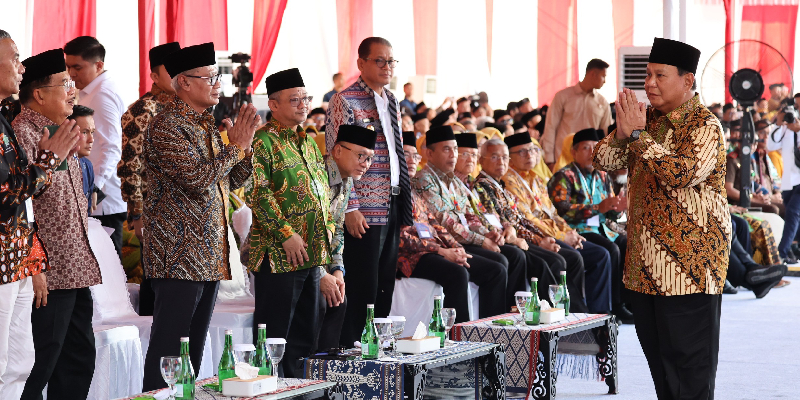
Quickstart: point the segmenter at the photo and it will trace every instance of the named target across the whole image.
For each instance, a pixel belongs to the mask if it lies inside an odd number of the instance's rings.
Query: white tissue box
[[[237,377],[226,379],[222,381],[222,392],[224,396],[238,396],[249,397],[261,395],[269,392],[273,392],[277,390],[277,376],[261,375],[253,379],[243,380]]]
[[[562,308],[551,308],[547,310],[541,310],[540,315],[540,324],[546,324],[558,321],[565,319],[565,310]]]
[[[410,337],[397,339],[397,351],[404,353],[408,353],[417,354],[440,349],[440,338],[435,336],[428,336],[421,339],[413,339]]]

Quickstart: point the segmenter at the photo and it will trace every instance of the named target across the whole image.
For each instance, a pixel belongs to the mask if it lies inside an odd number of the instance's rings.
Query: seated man
[[[466,253],[463,247],[436,220],[427,210],[424,200],[416,192],[412,191],[414,225],[403,227],[401,231],[398,264],[398,272],[404,276],[432,280],[443,287],[444,296],[444,307],[456,308],[456,323],[469,321],[469,306],[468,285],[470,281],[478,285],[480,294],[479,317],[483,318],[500,314],[506,311],[504,298],[496,295],[505,291],[507,278],[506,268],[502,263],[479,256]],[[404,150],[410,178],[414,178],[417,172],[417,164],[421,158],[413,144],[415,139],[412,132],[404,132]]]
[[[632,320],[633,315],[624,305],[622,276],[627,246],[627,234],[617,233],[609,226],[627,206],[627,198],[614,195],[611,179],[608,173],[595,169],[592,164],[592,155],[597,142],[603,138],[603,131],[590,128],[580,131],[574,135],[569,151],[574,161],[556,172],[548,183],[549,195],[559,215],[573,228],[589,241],[606,249],[611,256],[612,276],[612,298],[613,312],[622,320]]]
[[[427,210],[433,214],[438,224],[442,226],[463,246],[467,253],[500,262],[506,266],[508,278],[506,292],[500,296],[506,300],[506,311],[515,303],[513,292],[525,289],[526,256],[519,247],[504,244],[506,239],[501,231],[482,221],[473,211],[470,206],[469,193],[454,173],[458,148],[451,126],[441,126],[430,130],[426,134],[426,148],[428,162],[412,181],[412,187],[425,202]]]
[[[733,235],[731,246],[731,250],[728,268],[727,279],[733,287],[742,286],[752,291],[757,298],[763,298],[774,287],[780,283],[782,278],[787,272],[787,266],[784,264],[777,264],[766,267],[756,263],[739,240],[737,235]],[[741,218],[732,218],[733,231],[736,231],[741,227],[737,225],[745,223]]]
[[[591,310],[611,310],[610,298],[602,295],[611,291],[611,260],[609,252],[601,246],[588,242],[559,215],[549,197],[545,182],[531,170],[538,162],[541,155],[535,149],[529,135],[514,135],[504,139],[510,154],[510,169],[502,178],[506,188],[516,199],[516,206],[525,218],[530,221],[547,235],[553,237],[560,246],[578,250],[583,258],[586,277],[585,284],[587,304]]]
[[[737,141],[741,139],[741,120],[735,120],[730,122],[730,135],[732,142],[733,150],[728,154],[726,166],[725,187],[728,200],[731,204],[739,204],[741,187],[741,150],[741,142]],[[780,194],[773,196],[771,180],[761,179],[758,173],[759,160],[755,155],[751,155],[750,170],[751,168],[751,179],[753,190],[751,197],[751,207],[760,207],[762,211],[777,214],[781,213],[781,208],[774,204],[772,200],[781,201]],[[766,143],[760,143],[759,148],[762,154],[762,160],[766,155]],[[770,185],[767,188],[761,183]],[[766,140],[766,135],[763,136],[764,140]]]
[[[527,253],[543,258],[547,267],[544,274],[536,275],[529,270],[529,275],[539,277],[539,294],[541,298],[548,299],[548,285],[559,283],[554,279],[563,271],[567,272],[567,283],[572,303],[581,306],[572,308],[577,311],[583,305],[585,272],[583,258],[576,250],[560,246],[553,237],[547,235],[524,217],[514,205],[516,200],[507,192],[499,182],[508,169],[508,149],[504,142],[498,139],[491,139],[483,144],[480,161],[483,167],[475,188],[487,212],[497,215],[504,224],[510,224],[516,228],[517,236],[528,245]],[[605,301],[593,302],[593,304],[607,304],[605,308],[598,309],[586,308],[591,312],[609,312],[607,306],[610,302],[610,293],[605,292]],[[606,274],[606,280],[611,278]]]

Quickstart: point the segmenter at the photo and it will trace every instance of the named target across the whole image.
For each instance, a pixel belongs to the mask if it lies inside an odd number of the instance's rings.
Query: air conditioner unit
[[[617,81],[618,85],[618,92],[621,92],[624,87],[634,91],[639,101],[649,104],[644,87],[646,76],[646,69],[651,48],[650,46],[624,46],[619,48],[619,60],[618,77]]]

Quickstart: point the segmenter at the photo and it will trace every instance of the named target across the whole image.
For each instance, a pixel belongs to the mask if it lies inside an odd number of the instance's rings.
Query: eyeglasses
[[[374,156],[368,156],[367,154],[361,153],[356,153],[355,151],[340,143],[339,143],[341,147],[342,147],[352,152],[358,156],[358,163],[364,163],[371,164],[374,158]]]
[[[395,68],[396,64],[400,61],[399,60],[391,59],[387,60],[380,58],[375,59],[371,58],[363,58],[364,60],[369,61],[374,61],[377,67],[379,68],[383,68],[388,64],[390,68]]]
[[[68,80],[62,84],[56,85],[51,85],[41,86],[41,88],[50,87],[63,87],[66,93],[67,92],[68,92],[76,87],[75,82],[71,80]]]
[[[516,151],[510,152],[512,154],[516,154],[522,157],[532,156],[533,154],[537,152],[535,148],[531,147],[532,148],[527,148]]]
[[[477,154],[469,152],[464,152],[459,154],[461,155],[459,156],[472,159],[476,159],[477,158]]]
[[[313,98],[313,96],[305,96],[307,97],[297,98],[292,98],[288,101],[292,107],[297,107],[300,103],[300,101],[302,101],[304,105],[308,105],[312,102]]]
[[[420,162],[422,158],[422,156],[418,153],[413,153],[413,154],[407,151],[404,151],[404,155],[406,159],[411,159],[416,162]]]
[[[189,77],[207,80],[210,86],[215,86],[219,81],[222,75],[223,74],[219,74],[210,77],[206,76],[202,76],[186,75],[183,76]]]
[[[497,163],[495,162],[501,161],[505,163],[508,163],[511,157],[507,156],[492,155],[490,158],[491,161]]]

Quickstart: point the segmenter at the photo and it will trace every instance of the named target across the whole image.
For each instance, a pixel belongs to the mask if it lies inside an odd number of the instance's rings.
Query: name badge
[[[497,215],[493,214],[487,214],[489,213],[485,214],[484,215],[484,216],[489,223],[493,226],[497,228],[502,230],[503,228],[502,224],[499,219]]]
[[[587,220],[586,225],[592,227],[599,227],[600,225],[600,217],[599,215],[595,215]]]
[[[429,239],[433,237],[430,226],[428,224],[422,223],[414,223],[416,229],[418,234],[419,238],[424,239]]]
[[[469,224],[464,213],[457,213],[458,216],[462,225],[464,225],[468,230],[469,228]]]

